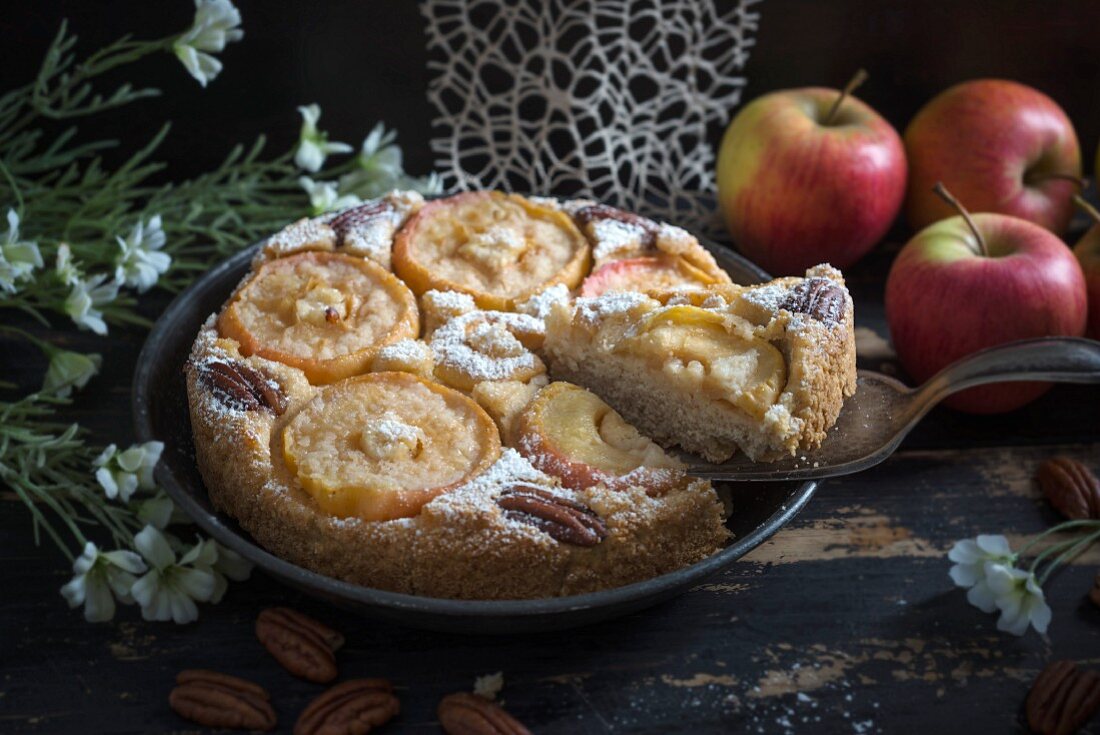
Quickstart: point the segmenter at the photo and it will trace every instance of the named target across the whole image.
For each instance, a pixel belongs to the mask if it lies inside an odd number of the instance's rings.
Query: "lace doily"
[[[711,0],[428,0],[421,5],[427,20],[430,82],[427,96],[438,112],[432,144],[436,167],[450,188],[491,188],[566,196],[587,196],[657,218],[679,222],[708,234],[720,229],[714,209],[714,149],[707,141],[717,136],[739,102],[745,81],[743,74],[759,16],[749,9],[760,0],[737,0],[728,11],[719,12]]]

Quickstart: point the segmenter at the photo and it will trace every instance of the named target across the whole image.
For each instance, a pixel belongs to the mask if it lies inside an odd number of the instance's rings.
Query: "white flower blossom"
[[[111,499],[119,498],[126,503],[138,488],[150,490],[155,488],[154,469],[164,449],[164,443],[157,441],[151,441],[143,444],[133,446],[120,453],[115,444],[108,445],[93,463],[98,468],[95,474],[97,480],[104,490],[107,497]]]
[[[1006,538],[1001,535],[980,535],[974,539],[966,539],[956,542],[948,554],[948,558],[957,563],[951,567],[949,574],[957,586],[968,588],[980,583],[984,578],[984,565],[989,562],[1013,565],[1016,559]]]
[[[364,140],[358,158],[358,163],[361,168],[374,172],[381,176],[391,178],[399,177],[402,173],[402,151],[395,143],[396,137],[396,131],[391,130],[387,131],[382,123],[377,123]]]
[[[309,172],[314,173],[320,170],[327,156],[334,153],[348,153],[354,149],[349,145],[341,142],[328,142],[326,133],[317,129],[317,123],[321,114],[320,108],[316,103],[311,105],[297,107],[304,121],[301,128],[299,145],[295,155],[295,162],[297,166]]]
[[[82,276],[80,271],[73,261],[70,246],[62,242],[58,247],[56,259],[56,273],[58,278],[62,284],[70,287],[75,285],[80,282]]]
[[[196,563],[204,550],[204,543],[196,544],[178,560],[168,541],[162,533],[152,526],[146,526],[134,539],[135,546],[150,567],[149,571],[132,585],[131,592],[134,599],[141,607],[144,620],[172,620],[179,624],[191,622],[198,618],[198,610],[195,602],[210,600],[216,589],[217,583],[214,573],[208,568],[200,568]]]
[[[19,227],[20,223],[19,215],[12,209],[7,212],[8,229],[0,246],[0,291],[14,293],[17,289],[17,282],[32,278],[34,269],[44,265],[37,243],[20,239]]]
[[[329,211],[342,209],[360,204],[360,199],[353,195],[339,195],[336,184],[332,182],[317,182],[304,175],[298,178],[299,185],[308,193],[314,216]]]
[[[997,624],[998,629],[1021,637],[1031,625],[1041,634],[1046,632],[1052,617],[1051,609],[1046,603],[1044,594],[1034,574],[1002,564],[990,564],[986,574],[986,583],[993,594],[996,608],[1002,612]]]
[[[223,64],[211,54],[222,52],[229,42],[239,41],[245,35],[238,27],[241,23],[241,14],[230,0],[196,0],[196,10],[192,26],[173,43],[173,51],[191,75],[204,87],[220,73]]]
[[[115,597],[125,604],[133,603],[131,589],[136,580],[135,575],[146,572],[146,566],[139,556],[131,551],[119,550],[103,553],[91,542],[86,542],[82,555],[73,562],[74,578],[60,589],[71,609],[83,605],[85,619],[90,622],[103,622],[113,618],[116,607]]]
[[[100,274],[87,279],[82,279],[73,284],[64,306],[66,312],[78,327],[88,329],[102,336],[107,334],[107,326],[103,318],[102,311],[98,308],[114,301],[118,294],[119,282],[113,279],[107,282],[107,274]]]
[[[50,392],[63,397],[69,396],[74,388],[81,389],[97,374],[102,363],[102,357],[98,354],[84,354],[71,351],[54,349],[50,353],[50,361],[44,378],[43,391]]]
[[[207,539],[198,543],[200,548],[194,563],[195,568],[206,570],[213,574],[215,579],[215,587],[209,601],[215,604],[220,602],[226,592],[228,585],[227,578],[236,581],[243,581],[249,578],[252,568],[252,564],[237,553],[211,539]]]
[[[155,285],[160,275],[166,272],[170,267],[172,260],[170,255],[161,251],[166,241],[160,215],[155,215],[146,223],[139,220],[126,238],[115,236],[120,248],[120,252],[115,261],[116,265],[115,280],[127,286],[134,287],[142,294]]]
[[[142,500],[137,504],[137,516],[142,522],[163,531],[167,526],[180,519],[179,512],[171,498],[163,491],[159,491],[156,495]]]

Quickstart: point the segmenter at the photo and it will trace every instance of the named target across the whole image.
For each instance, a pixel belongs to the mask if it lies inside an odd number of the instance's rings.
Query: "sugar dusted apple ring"
[[[579,295],[583,297],[595,297],[604,293],[627,291],[646,292],[654,289],[699,288],[718,283],[718,279],[678,256],[663,254],[655,256],[647,256],[611,261],[595,270],[582,284]]]
[[[546,372],[545,363],[532,351],[541,347],[545,334],[544,322],[526,314],[495,311],[474,311],[454,318],[435,331],[432,337],[431,348],[435,358],[435,375],[441,382],[464,391],[471,391],[477,384],[487,381],[515,381],[526,382]]]
[[[590,245],[569,216],[562,211],[536,203],[518,195],[495,192],[471,192],[429,202],[413,215],[394,239],[393,270],[419,295],[432,289],[465,293],[472,296],[481,309],[512,311],[515,303],[560,282],[575,289],[590,267]]]
[[[640,433],[596,395],[585,389],[567,382],[554,382],[542,389],[519,416],[517,422],[517,449],[539,470],[559,478],[564,486],[578,490],[602,484],[612,489],[643,486],[650,495],[657,495],[683,483],[685,478],[682,464]]]
[[[473,400],[456,391],[407,373],[383,372],[360,376],[326,387],[297,413],[281,434],[285,464],[322,511],[341,518],[356,517],[370,522],[416,516],[424,504],[484,472],[500,456],[501,444],[495,423]]]
[[[389,343],[418,336],[419,320],[415,297],[405,285],[378,264],[361,258],[329,252],[304,252],[264,263],[234,296],[218,319],[218,332],[239,342],[242,355],[256,355],[301,369],[313,384],[326,384],[367,371],[378,350]]]

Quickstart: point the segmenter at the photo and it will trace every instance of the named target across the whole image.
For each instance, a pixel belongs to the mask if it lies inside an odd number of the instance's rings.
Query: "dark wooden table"
[[[343,677],[384,676],[395,682],[403,713],[382,732],[438,732],[435,705],[444,693],[470,689],[476,676],[502,671],[506,707],[538,733],[813,732],[890,733],[1021,732],[1021,703],[1034,675],[1050,659],[1069,658],[1100,665],[1100,612],[1086,600],[1100,554],[1090,553],[1056,576],[1046,591],[1055,616],[1048,635],[1009,636],[995,630],[995,618],[969,606],[948,577],[946,551],[955,540],[981,533],[1005,533],[1016,542],[1057,520],[1031,480],[1038,462],[1060,452],[1100,465],[1100,387],[1062,386],[1009,417],[973,417],[937,409],[889,462],[863,474],[825,483],[805,511],[787,528],[742,561],[679,598],[649,611],[584,629],[523,637],[463,637],[416,631],[357,617],[303,597],[258,573],[244,584],[234,584],[220,606],[202,606],[200,622],[186,626],[143,622],[136,607],[121,608],[113,623],[92,625],[66,606],[57,589],[71,576],[66,562],[52,547],[34,547],[29,516],[10,491],[0,491],[0,733],[127,733],[195,731],[167,708],[166,697],[180,668],[209,667],[255,679],[271,691],[284,732],[320,687],[295,680],[276,666],[253,637],[254,616],[267,605],[292,604],[345,632],[349,643],[338,656]],[[103,442],[129,440],[129,372],[144,334],[117,329],[106,342],[82,338],[76,346],[105,352],[110,367],[80,397],[71,415],[100,432]],[[849,273],[860,323],[884,333],[881,287],[895,248],[885,247]],[[0,344],[4,375],[28,375],[40,365]]]

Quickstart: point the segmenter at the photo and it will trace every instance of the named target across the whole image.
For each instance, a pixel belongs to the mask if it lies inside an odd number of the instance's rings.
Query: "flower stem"
[[[1100,529],[1100,520],[1084,519],[1086,520],[1074,520],[1063,522],[1044,531],[1033,538],[1016,553],[1017,558],[1025,555],[1027,551],[1040,541],[1049,535],[1074,528],[1085,528]]]
[[[1100,531],[1095,531],[1079,540],[1068,549],[1058,556],[1047,567],[1038,581],[1041,587],[1056,569],[1084,551],[1100,538]]]

